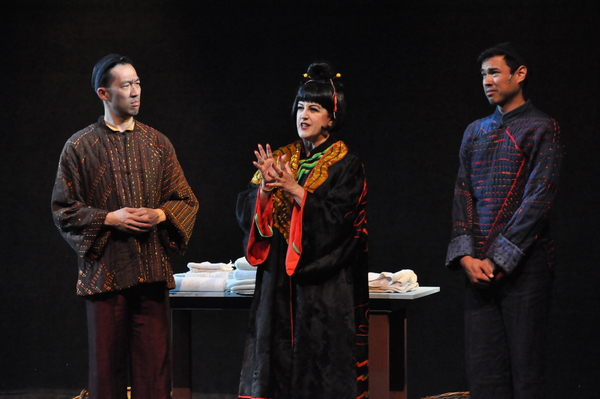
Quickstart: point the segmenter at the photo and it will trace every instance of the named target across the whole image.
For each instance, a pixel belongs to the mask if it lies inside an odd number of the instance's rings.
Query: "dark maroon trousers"
[[[131,384],[131,399],[167,399],[171,397],[170,311],[168,291],[163,283],[141,284],[141,285],[117,292],[105,293],[89,296],[86,301],[89,345],[89,385],[90,399],[127,399],[127,385]]]

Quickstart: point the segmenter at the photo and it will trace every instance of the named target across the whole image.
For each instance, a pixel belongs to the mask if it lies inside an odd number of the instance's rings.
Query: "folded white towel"
[[[195,277],[216,278],[220,278],[227,279],[232,278],[233,274],[233,272],[227,271],[195,271],[191,270],[185,273],[186,277]]]
[[[253,295],[255,290],[254,291],[254,287],[246,289],[244,289],[237,288],[237,289],[231,291],[237,294],[244,295]]]
[[[234,263],[236,269],[241,270],[256,270],[256,267],[253,266],[249,264],[249,263],[245,257],[239,257]]]
[[[256,269],[252,270],[242,270],[238,269],[233,272],[233,278],[237,280],[241,280],[256,279],[256,273],[257,273]]]
[[[373,273],[368,273],[369,291],[374,292],[407,292],[416,290],[419,286],[416,275],[411,269],[404,269],[394,273],[389,272]]]
[[[238,287],[246,286],[250,286],[254,287],[256,281],[253,279],[241,280],[231,279],[227,281],[226,286],[225,288],[228,290],[232,290]]]
[[[199,291],[224,292],[226,284],[228,280],[225,278],[194,277],[193,277],[185,273],[174,274],[174,276],[176,287],[173,291],[191,291],[195,292]]]
[[[226,285],[226,290],[239,294],[246,295],[253,295],[254,293],[256,279],[251,279],[239,280],[234,278],[229,280]]]
[[[205,271],[228,271],[233,270],[232,264],[220,263],[213,263],[204,261],[206,262],[195,263],[197,262],[189,262],[187,266],[192,271],[200,272]]]
[[[405,293],[410,292],[415,290],[420,286],[417,284],[407,285],[403,285],[393,284],[388,287],[382,288],[377,288],[369,287],[369,292],[374,293]]]
[[[255,287],[255,285],[253,284],[249,284],[247,285],[242,285],[234,287],[233,286],[230,290],[229,288],[228,291],[236,292],[245,291],[250,291],[250,290],[254,291]]]

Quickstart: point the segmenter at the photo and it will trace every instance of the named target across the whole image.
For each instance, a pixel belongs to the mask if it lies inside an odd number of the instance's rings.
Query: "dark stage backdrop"
[[[202,204],[188,254],[172,258],[176,272],[185,271],[187,261],[231,261],[242,255],[241,235],[235,220],[235,199],[253,174],[253,150],[257,143],[286,144],[297,137],[289,116],[295,90],[309,62],[325,58],[335,63],[346,84],[350,118],[342,136],[363,159],[370,183],[369,216],[371,271],[414,269],[422,285],[442,287],[440,294],[411,303],[408,330],[409,398],[467,389],[463,370],[462,311],[463,276],[443,267],[450,230],[451,201],[462,132],[471,121],[493,112],[483,95],[476,57],[481,50],[500,41],[514,40],[526,48],[533,64],[531,96],[537,106],[560,121],[567,154],[556,212],[559,260],[550,328],[549,389],[552,398],[593,398],[600,392],[598,326],[599,170],[599,86],[598,13],[591,5],[568,0],[456,1],[445,0],[334,2],[290,2],[150,0],[128,1],[9,1],[2,9],[0,125],[3,129],[0,148],[2,204],[0,288],[0,392],[76,392],[87,385],[87,342],[84,301],[75,295],[76,257],[54,227],[50,212],[50,197],[61,147],[71,134],[95,121],[103,110],[89,83],[93,63],[109,52],[130,55],[144,84],[140,120],[164,132],[172,140],[188,179]],[[227,396],[236,392],[246,318],[245,312],[201,312],[194,314],[194,383],[196,391]]]

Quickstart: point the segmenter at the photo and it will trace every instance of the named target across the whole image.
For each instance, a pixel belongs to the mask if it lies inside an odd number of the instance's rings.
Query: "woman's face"
[[[330,127],[333,123],[328,112],[324,107],[317,103],[311,102],[299,101],[297,106],[296,115],[296,124],[299,137],[312,143],[315,147],[325,141],[329,135],[329,132],[323,129],[323,127]]]

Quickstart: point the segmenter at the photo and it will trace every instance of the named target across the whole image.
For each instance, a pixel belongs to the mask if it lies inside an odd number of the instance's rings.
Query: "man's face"
[[[128,64],[121,64],[114,67],[111,72],[113,79],[109,87],[106,88],[107,105],[115,116],[125,119],[138,114],[140,105],[141,89],[141,84],[136,72],[132,65]]]
[[[481,71],[483,82],[483,86],[485,94],[490,104],[499,106],[502,108],[509,104],[521,91],[517,74],[518,70],[515,71],[515,75],[511,74],[509,66],[506,63],[503,55],[499,55],[487,59],[482,62]]]

